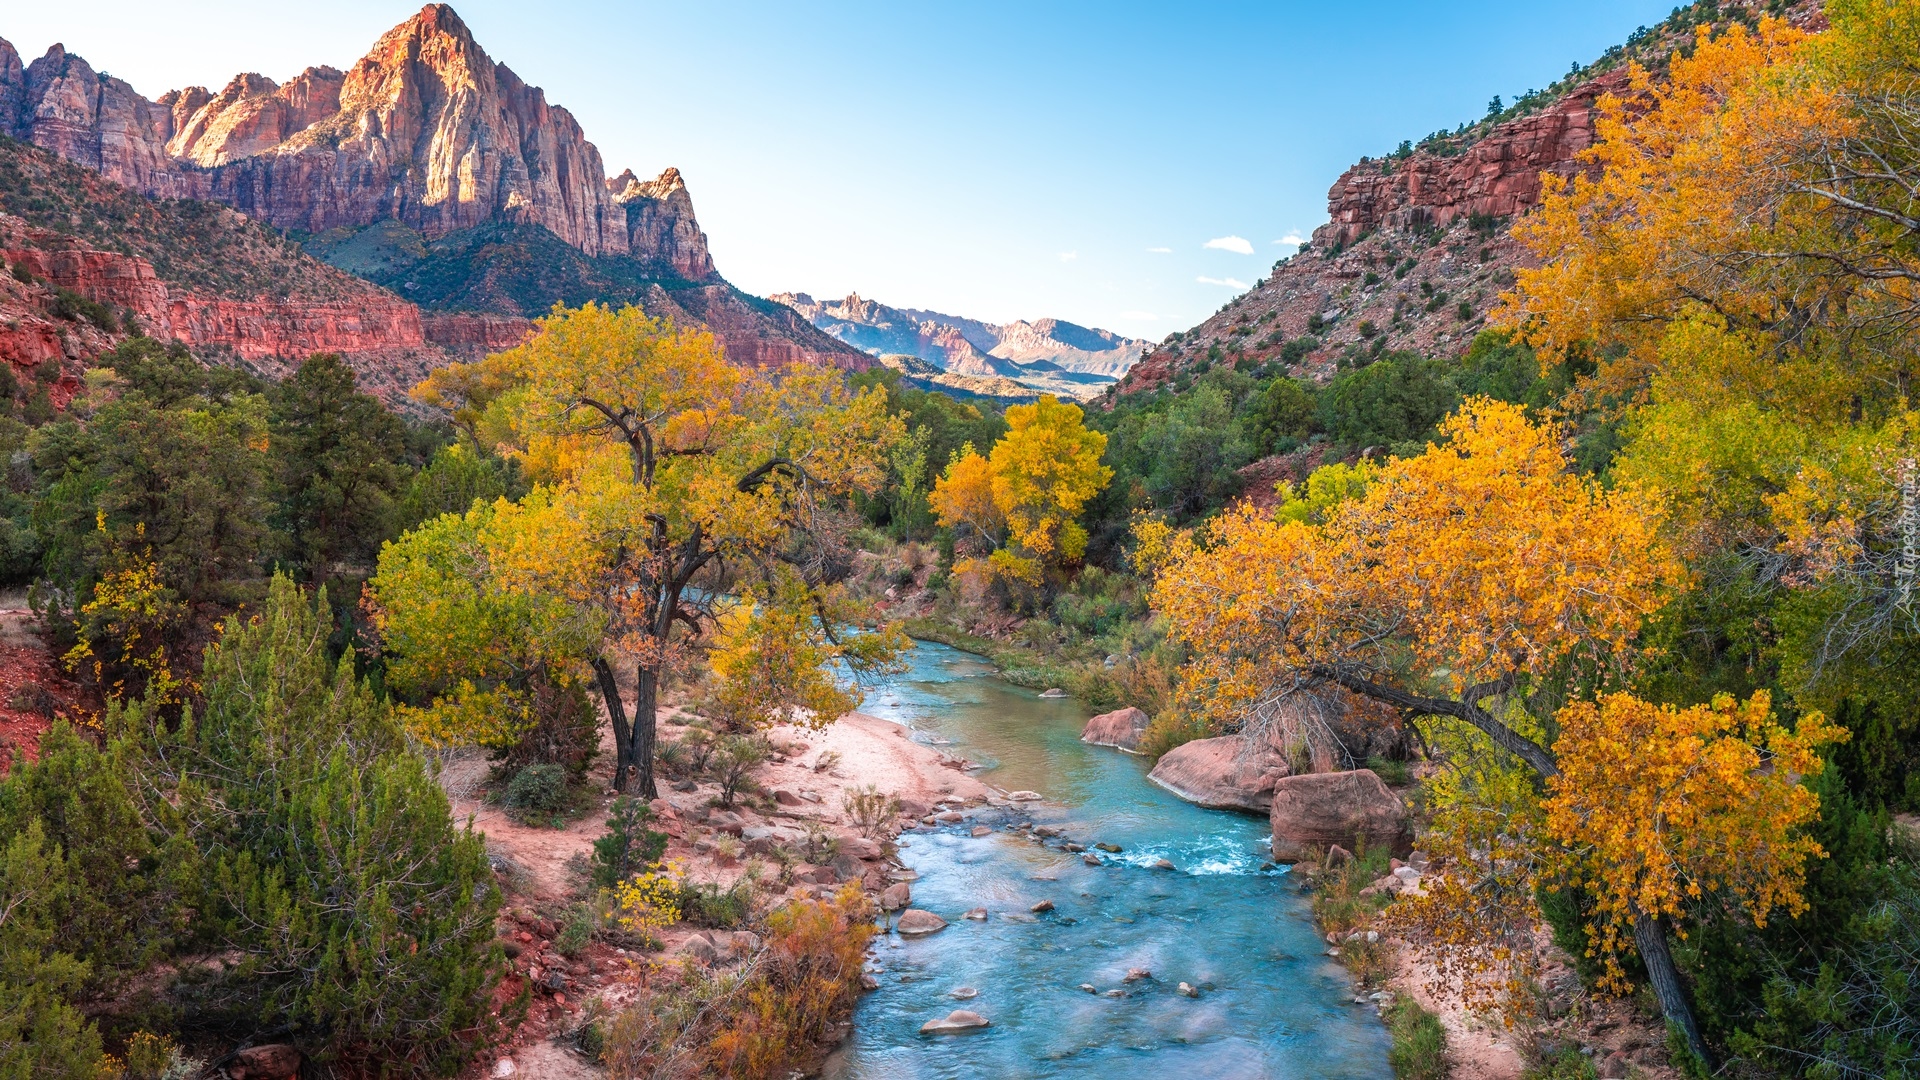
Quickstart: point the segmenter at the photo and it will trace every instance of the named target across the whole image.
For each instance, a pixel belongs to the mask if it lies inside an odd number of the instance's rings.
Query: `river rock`
[[[1149,723],[1148,715],[1134,706],[1092,717],[1084,726],[1081,741],[1092,745],[1113,747],[1129,753],[1138,753],[1139,743]]]
[[[949,991],[949,996],[957,1000],[970,1000],[978,996],[979,992],[976,988],[966,986],[961,986]]]
[[[969,834],[975,838],[987,836],[991,834],[993,830],[989,827],[984,825],[979,825],[972,828]]]
[[[1115,844],[1102,842],[1094,845],[1096,849],[1104,852],[1117,854],[1123,852],[1124,849],[1120,846]]]
[[[879,903],[883,911],[896,911],[907,907],[911,901],[911,889],[909,883],[902,881],[891,885],[882,892]]]
[[[955,1010],[943,1019],[929,1021],[921,1027],[920,1034],[928,1035],[960,1034],[988,1027],[991,1023],[988,1019],[976,1013],[965,1010]]]
[[[1123,979],[1123,982],[1128,983],[1144,980],[1150,980],[1154,977],[1149,969],[1141,968],[1130,968],[1127,974]]]
[[[1082,857],[1085,864],[1091,866],[1097,866],[1101,865],[1101,861],[1098,856],[1092,853],[1085,853]]]
[[[1060,688],[1054,687],[1041,692],[1038,696],[1042,698],[1052,699],[1057,698],[1064,698],[1069,696],[1066,691]]]
[[[1053,911],[1055,907],[1054,901],[1048,900],[1042,900],[1032,905],[1029,910],[1036,914]]]
[[[1044,799],[1040,793],[1028,790],[1017,790],[1008,793],[1007,798],[1014,802],[1037,801]]]
[[[988,918],[988,910],[984,907],[977,907],[968,911],[963,915],[965,919],[977,921],[986,921]]]
[[[964,814],[958,811],[948,810],[934,815],[934,820],[939,823],[950,824],[957,824],[965,820]]]
[[[946,921],[933,913],[922,909],[909,909],[902,912],[896,925],[896,931],[904,936],[920,936],[933,933],[948,927]]]
[[[1091,984],[1084,983],[1079,985],[1079,989],[1090,994],[1097,994],[1098,992],[1097,988]]]
[[[1279,862],[1295,863],[1317,855],[1332,845],[1357,847],[1364,836],[1369,844],[1389,846],[1396,856],[1411,854],[1411,837],[1405,805],[1371,770],[1361,770],[1284,777],[1276,783],[1270,808],[1273,858]]]
[[[1276,783],[1291,772],[1283,754],[1265,741],[1251,742],[1238,734],[1190,741],[1167,752],[1148,776],[1149,780],[1187,801],[1209,808],[1259,814],[1268,814]]]
[[[1187,982],[1181,981],[1178,985],[1178,994],[1192,998],[1197,998],[1199,995],[1199,991]]]
[[[1169,871],[1177,869],[1175,865],[1169,860],[1164,858],[1159,858],[1152,864],[1151,869],[1158,870],[1165,870]]]

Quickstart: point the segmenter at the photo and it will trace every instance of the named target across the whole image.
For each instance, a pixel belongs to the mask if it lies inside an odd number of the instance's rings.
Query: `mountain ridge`
[[[827,334],[872,356],[911,356],[930,363],[946,374],[984,379],[1013,379],[1032,390],[1077,398],[1090,397],[1126,371],[1150,343],[1052,318],[996,324],[925,309],[897,308],[854,294],[839,300],[820,301],[805,293],[777,293],[768,299],[791,308]]]

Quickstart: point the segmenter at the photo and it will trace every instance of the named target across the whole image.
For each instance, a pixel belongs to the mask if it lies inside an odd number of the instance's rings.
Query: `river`
[[[990,663],[936,643],[917,643],[907,672],[873,689],[862,710],[909,726],[915,737],[988,765],[981,778],[1007,790],[1031,789],[1047,797],[1014,815],[984,810],[976,822],[995,826],[994,834],[974,839],[967,824],[903,833],[901,858],[915,873],[913,904],[948,919],[949,927],[924,939],[879,938],[873,954],[879,989],[862,997],[850,1041],[829,1061],[826,1076],[842,1080],[1080,1077],[1283,1078],[1389,1078],[1386,1034],[1372,1010],[1351,1004],[1351,982],[1314,932],[1307,902],[1282,869],[1263,869],[1267,827],[1256,818],[1199,809],[1148,783],[1142,759],[1077,741],[1088,711],[1071,699],[1046,699],[996,678]],[[1037,824],[1063,825],[1073,840],[1121,846],[1098,866],[1003,827],[1029,817]],[[964,1036],[924,1037],[919,1026],[958,1007],[984,1014],[993,1026]],[[990,910],[984,923],[961,918],[975,906]],[[1153,978],[1123,983],[1132,968],[1149,969]],[[1028,908],[1044,899],[1057,906],[1036,918]],[[1182,980],[1200,989],[1197,999],[1176,992]],[[969,1000],[951,996],[962,986],[979,992]],[[1162,858],[1177,869],[1151,869]]]

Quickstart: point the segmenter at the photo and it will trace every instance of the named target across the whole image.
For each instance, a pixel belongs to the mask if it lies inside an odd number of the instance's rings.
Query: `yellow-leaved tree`
[[[866,616],[839,588],[852,563],[845,542],[847,496],[876,488],[884,476],[888,451],[904,434],[878,388],[855,394],[837,370],[799,365],[779,370],[748,370],[728,364],[712,334],[675,327],[631,307],[615,310],[590,303],[578,309],[555,308],[524,345],[481,361],[482,371],[454,369],[429,380],[421,393],[454,410],[475,433],[495,433],[503,450],[519,455],[551,512],[515,516],[513,542],[531,566],[551,562],[546,584],[525,580],[584,609],[603,631],[587,663],[610,718],[617,750],[618,787],[653,798],[655,715],[662,676],[691,661],[699,638],[716,627],[719,611],[737,600],[753,610],[723,625],[721,660],[742,648],[770,649],[789,658],[778,677],[741,690],[737,700],[771,715],[798,702],[828,708],[846,700],[820,692],[819,666],[833,662],[853,677],[890,662],[902,639],[893,631],[849,636],[850,624]],[[634,674],[631,721],[614,662],[629,662]]]
[[[1619,685],[1643,621],[1684,578],[1646,499],[1629,488],[1608,489],[1572,474],[1556,428],[1530,421],[1519,407],[1475,398],[1441,426],[1444,444],[1382,466],[1362,494],[1327,508],[1324,523],[1280,519],[1248,506],[1188,534],[1154,533],[1146,550],[1157,566],[1153,603],[1194,654],[1181,683],[1190,707],[1250,728],[1278,725],[1283,738],[1312,739],[1311,725],[1346,692],[1392,705],[1408,716],[1464,724],[1522,764],[1533,780],[1510,790],[1511,811],[1435,822],[1436,882],[1410,912],[1444,970],[1467,980],[1491,976],[1490,992],[1511,991],[1525,980],[1537,884],[1563,879],[1571,867],[1602,891],[1604,913],[1636,942],[1664,1010],[1705,1054],[1661,927],[1691,884],[1728,881],[1755,914],[1798,905],[1803,859],[1818,852],[1796,835],[1817,809],[1797,778],[1820,767],[1816,751],[1839,734],[1813,715],[1791,732],[1772,723],[1764,698],[1743,707],[1675,712],[1614,692],[1592,707],[1584,699]],[[1690,844],[1668,838],[1681,816],[1706,842]],[[1717,781],[1738,799],[1689,798]],[[1623,940],[1617,932],[1598,943],[1610,957]],[[1641,741],[1652,745],[1652,767],[1640,768]],[[1744,864],[1738,871],[1715,869],[1722,859]]]
[[[1031,586],[1041,585],[1048,570],[1074,563],[1084,555],[1088,537],[1076,516],[1111,480],[1112,470],[1100,462],[1107,442],[1105,434],[1085,428],[1082,408],[1043,394],[1034,404],[1010,406],[1005,413],[1008,431],[984,458],[969,446],[951,462],[928,498],[939,524],[957,531],[977,554],[955,566],[958,572],[982,571]]]

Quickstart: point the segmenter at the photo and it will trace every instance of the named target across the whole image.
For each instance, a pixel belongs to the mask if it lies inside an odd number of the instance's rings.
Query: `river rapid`
[[[1313,930],[1308,904],[1282,868],[1263,869],[1266,823],[1250,817],[1195,808],[1149,783],[1142,759],[1077,740],[1089,712],[1071,699],[1047,699],[998,679],[984,659],[937,644],[917,643],[907,672],[873,689],[862,710],[907,725],[917,738],[989,766],[980,777],[1006,790],[1033,789],[1047,798],[1011,813],[982,809],[963,824],[903,833],[900,857],[914,872],[913,906],[937,913],[951,925],[925,938],[877,938],[872,963],[880,988],[861,999],[851,1038],[829,1062],[825,1075],[840,1080],[920,1080],[924,1078],[1390,1078],[1385,1031],[1372,1010],[1351,1004],[1351,982]],[[1027,820],[1064,827],[1072,840],[1121,846],[1098,866],[1006,827]],[[961,1007],[989,1018],[991,1027],[960,1036],[922,1037],[919,1026]],[[984,923],[961,917],[976,906],[989,909]],[[1056,907],[1036,917],[1028,908],[1044,899]],[[1134,968],[1151,970],[1152,978],[1123,982]],[[1199,989],[1197,999],[1177,993],[1183,980]],[[976,823],[994,827],[987,837],[969,835]],[[1165,858],[1175,870],[1151,868]]]

